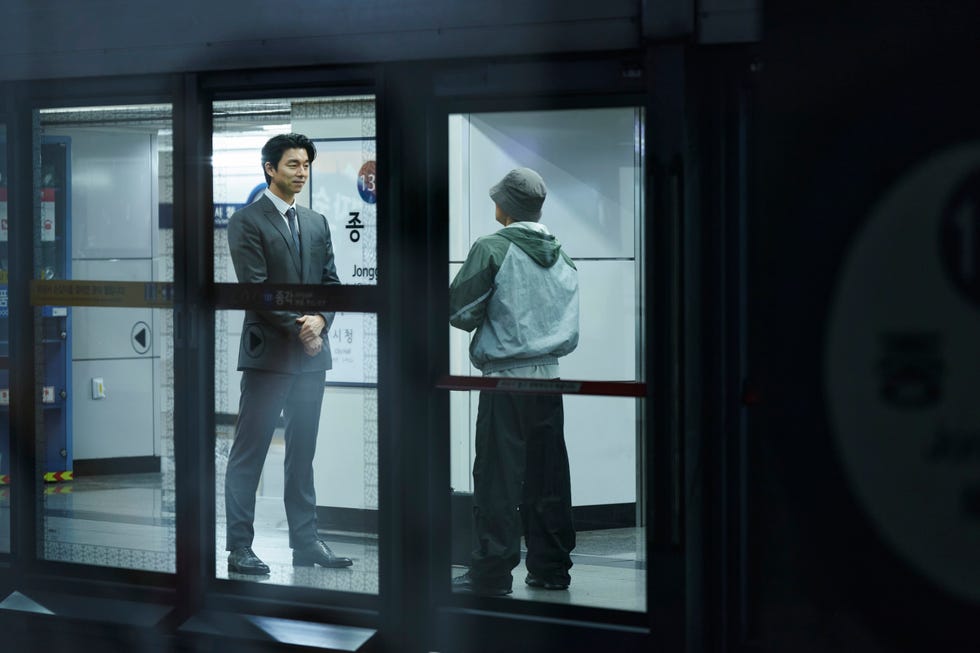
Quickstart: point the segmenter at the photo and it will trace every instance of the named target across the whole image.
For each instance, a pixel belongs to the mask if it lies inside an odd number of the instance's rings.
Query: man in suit
[[[326,370],[333,366],[328,342],[320,336],[333,320],[333,313],[301,314],[291,310],[248,310],[245,315],[237,368],[242,371],[240,407],[225,482],[228,572],[256,575],[269,574],[269,567],[252,551],[256,490],[273,434],[282,413],[285,427],[284,501],[294,566],[344,567],[353,564],[349,558],[337,557],[317,535],[313,464]],[[256,201],[232,215],[228,228],[229,247],[239,283],[302,284],[339,284],[328,223],[323,215],[295,204],[295,197],[307,182],[316,151],[313,143],[301,134],[286,134],[273,137],[262,148],[262,164],[268,187]]]

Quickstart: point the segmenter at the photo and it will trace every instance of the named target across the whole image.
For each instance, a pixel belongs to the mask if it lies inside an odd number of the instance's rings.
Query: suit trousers
[[[497,588],[511,588],[512,571],[520,562],[520,538],[523,532],[528,550],[526,564],[529,572],[547,580],[569,582],[570,554],[575,545],[575,533],[572,519],[569,465],[563,430],[564,417],[562,396],[493,392],[481,392],[476,427],[476,455],[473,468],[474,488],[474,515],[477,546],[471,557],[470,575],[476,584]]]
[[[283,494],[291,549],[310,545],[317,539],[316,508],[313,463],[323,396],[325,375],[323,371],[297,374],[285,374],[259,370],[245,369],[242,376],[239,412],[225,480],[225,503],[227,527],[227,551],[251,545],[254,538],[254,519],[257,488],[267,454],[280,414],[285,418],[285,453]]]

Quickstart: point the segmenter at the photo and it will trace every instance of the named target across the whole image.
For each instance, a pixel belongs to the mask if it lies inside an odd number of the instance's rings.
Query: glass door
[[[643,519],[643,442],[649,435],[644,397],[647,359],[645,346],[644,173],[643,109],[635,105],[609,108],[450,114],[448,121],[449,167],[449,231],[448,278],[450,282],[449,375],[441,386],[450,389],[450,411],[453,593],[459,597],[477,595],[635,612],[647,611],[646,526]]]
[[[34,345],[41,388],[41,408],[37,416],[36,474],[40,483],[38,557],[45,560],[166,573],[175,572],[175,495],[173,405],[173,206],[172,111],[169,103],[46,108],[35,111],[34,239],[34,280],[30,290],[34,312]]]
[[[2,436],[0,440],[0,553],[9,553],[11,549],[10,526],[10,426],[9,411],[10,399],[9,348],[8,265],[8,179],[6,126],[0,123],[0,269],[0,329],[0,411],[0,432]]]
[[[215,451],[216,577],[242,582],[303,587],[369,594],[378,594],[378,494],[377,305],[363,299],[377,287],[377,200],[375,98],[369,95],[218,100],[213,103],[214,276],[219,305],[215,315]],[[345,309],[336,302],[343,286],[360,287],[345,295],[355,300]],[[303,340],[307,320],[314,327],[313,349]]]

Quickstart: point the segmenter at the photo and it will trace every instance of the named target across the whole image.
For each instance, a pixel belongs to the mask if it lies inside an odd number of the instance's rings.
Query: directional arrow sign
[[[139,354],[144,354],[148,352],[150,348],[150,327],[144,321],[137,321],[134,325],[131,331],[131,343],[135,351]]]

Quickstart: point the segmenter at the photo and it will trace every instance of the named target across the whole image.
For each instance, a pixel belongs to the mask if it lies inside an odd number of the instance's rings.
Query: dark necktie
[[[289,228],[291,232],[294,250],[299,256],[300,252],[300,246],[299,237],[296,220],[296,212],[294,207],[289,207],[285,214],[287,219]]]

